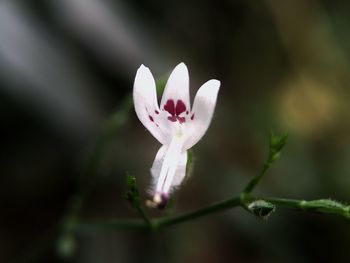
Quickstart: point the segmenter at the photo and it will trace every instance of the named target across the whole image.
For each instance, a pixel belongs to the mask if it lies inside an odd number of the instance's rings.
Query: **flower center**
[[[164,110],[168,112],[171,116],[168,117],[168,120],[172,122],[180,121],[179,122],[179,123],[183,123],[186,121],[185,117],[180,117],[180,115],[184,112],[189,112],[187,111],[186,110],[186,106],[182,100],[177,100],[176,105],[173,99],[169,99],[164,106]]]

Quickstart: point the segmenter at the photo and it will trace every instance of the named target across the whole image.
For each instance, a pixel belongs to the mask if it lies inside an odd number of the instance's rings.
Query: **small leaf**
[[[266,220],[275,210],[275,205],[271,203],[264,200],[257,200],[252,202],[248,205],[248,207],[249,211],[257,217],[257,218]]]
[[[285,145],[287,141],[288,135],[287,133],[282,133],[284,134],[277,135],[272,132],[270,134],[270,145],[269,152],[270,152],[269,156],[270,156],[269,160],[272,162],[276,161],[279,157],[280,156],[280,152]]]

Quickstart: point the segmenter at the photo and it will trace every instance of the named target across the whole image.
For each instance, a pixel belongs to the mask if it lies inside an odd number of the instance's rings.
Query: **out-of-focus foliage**
[[[54,246],[37,247],[62,217],[76,191],[81,172],[105,120],[115,112],[132,90],[134,74],[139,65],[144,64],[155,70],[153,74],[162,80],[177,63],[184,61],[190,69],[192,95],[205,80],[217,77],[222,83],[215,115],[209,131],[193,152],[194,168],[191,177],[175,196],[173,212],[187,211],[238,193],[251,177],[257,174],[266,155],[266,139],[270,130],[289,131],[289,141],[282,156],[260,183],[257,190],[265,195],[295,198],[315,199],[332,197],[336,200],[350,201],[350,91],[349,87],[350,25],[350,1],[296,0],[174,1],[66,0],[2,0],[0,4],[0,88],[1,148],[0,169],[1,181],[0,262],[25,259],[27,255],[40,256],[36,262],[63,262]],[[345,262],[350,261],[348,250],[350,239],[349,225],[341,219],[279,210],[263,223],[243,211],[232,210],[152,234],[123,232],[108,232],[78,233],[74,245],[69,247],[72,262]],[[126,116],[126,121],[104,150],[98,170],[98,179],[83,205],[82,218],[120,218],[137,216],[123,197],[126,170],[136,177],[142,198],[148,197],[149,167],[159,146],[132,114]]]

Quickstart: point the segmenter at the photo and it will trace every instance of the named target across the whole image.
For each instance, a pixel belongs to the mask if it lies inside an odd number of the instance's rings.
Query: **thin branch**
[[[243,207],[247,207],[248,204],[257,200],[263,200],[276,206],[276,208],[284,208],[315,213],[331,214],[340,216],[350,220],[350,206],[328,199],[310,200],[310,201],[291,199],[278,198],[262,197],[250,195],[245,195],[243,200],[242,197],[233,197],[194,211],[182,214],[176,216],[164,217],[149,220],[150,224],[142,220],[136,220],[132,219],[128,220],[99,220],[82,223],[78,223],[74,226],[74,230],[79,231],[90,231],[102,229],[115,230],[150,230],[161,229],[179,224],[193,220],[207,215],[234,208],[239,206]]]
[[[333,214],[338,216],[343,217],[348,220],[350,220],[350,205],[343,204],[339,202],[329,199],[324,199],[312,200],[308,201],[304,200],[288,199],[284,198],[254,197],[256,199],[260,199],[264,200],[273,204],[277,207],[309,212],[327,214]]]
[[[63,236],[72,230],[72,226],[75,226],[75,223],[78,219],[78,214],[79,214],[84,201],[86,198],[97,178],[97,171],[104,154],[105,148],[110,140],[126,121],[127,117],[133,106],[131,94],[124,98],[121,104],[119,110],[106,120],[101,133],[97,139],[93,147],[88,161],[79,179],[76,192],[70,199],[63,217],[43,235],[38,241],[33,243],[29,249],[23,253],[20,258],[16,258],[14,262],[36,262],[46,252],[46,248],[53,246],[58,237]]]
[[[272,164],[279,158],[281,150],[282,150],[286,143],[288,136],[287,132],[279,135],[277,135],[272,132],[270,133],[269,148],[269,153],[267,159],[264,164],[259,174],[255,176],[249,181],[242,194],[243,195],[251,193],[260,181],[264,176]]]
[[[271,166],[270,157],[270,155],[268,159],[266,162],[265,162],[259,174],[253,177],[249,182],[245,188],[243,192],[243,194],[249,194],[255,188],[258,183],[263,177],[266,173],[270,167]]]
[[[167,227],[173,225],[196,219],[200,217],[229,209],[239,206],[241,206],[241,201],[240,197],[233,197],[217,203],[216,203],[200,209],[196,210],[192,212],[185,213],[177,216],[168,217],[157,219],[154,224],[156,228],[160,228]]]
[[[149,218],[141,206],[140,205],[137,209],[138,212],[143,219],[146,225],[150,228],[154,228],[154,224],[153,223]]]
[[[66,213],[66,217],[68,221],[73,220],[77,218],[80,211],[83,203],[95,182],[96,182],[98,173],[98,169],[103,158],[106,147],[115,134],[125,123],[127,119],[127,116],[132,108],[133,105],[131,96],[126,96],[122,102],[120,109],[107,119],[103,126],[102,131],[100,135],[97,139],[91,153],[90,158],[86,166],[81,175],[77,191],[77,193],[71,198],[69,206]]]
[[[147,224],[146,220],[136,220],[132,219],[128,220],[99,220],[84,222],[77,223],[73,228],[73,230],[80,231],[103,229],[116,230],[131,230],[129,229],[141,230],[150,229],[148,230],[156,229],[160,229],[175,225],[196,219],[200,217],[222,211],[239,206],[241,206],[241,201],[240,197],[233,197],[197,210],[190,212],[181,214],[176,216],[164,217],[160,218],[152,219]]]
[[[74,226],[73,231],[82,232],[87,232],[103,230],[103,229],[108,230],[149,230],[150,226],[140,219],[112,220],[100,219],[102,220],[98,220],[83,222],[78,223]]]

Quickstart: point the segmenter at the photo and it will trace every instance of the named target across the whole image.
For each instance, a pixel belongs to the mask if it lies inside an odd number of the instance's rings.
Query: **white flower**
[[[153,195],[153,201],[148,202],[153,206],[160,208],[165,208],[169,195],[176,187],[180,185],[186,174],[187,151],[199,141],[205,133],[211,121],[213,114],[220,85],[220,81],[214,79],[210,80],[203,84],[196,94],[192,110],[190,107],[189,84],[189,76],[187,67],[184,63],[180,63],[175,67],[168,80],[161,100],[160,107],[158,106],[155,81],[149,69],[142,64],[136,74],[134,85],[133,94],[134,104],[136,113],[141,122],[162,145],[157,154],[151,169],[152,179],[151,191]]]

